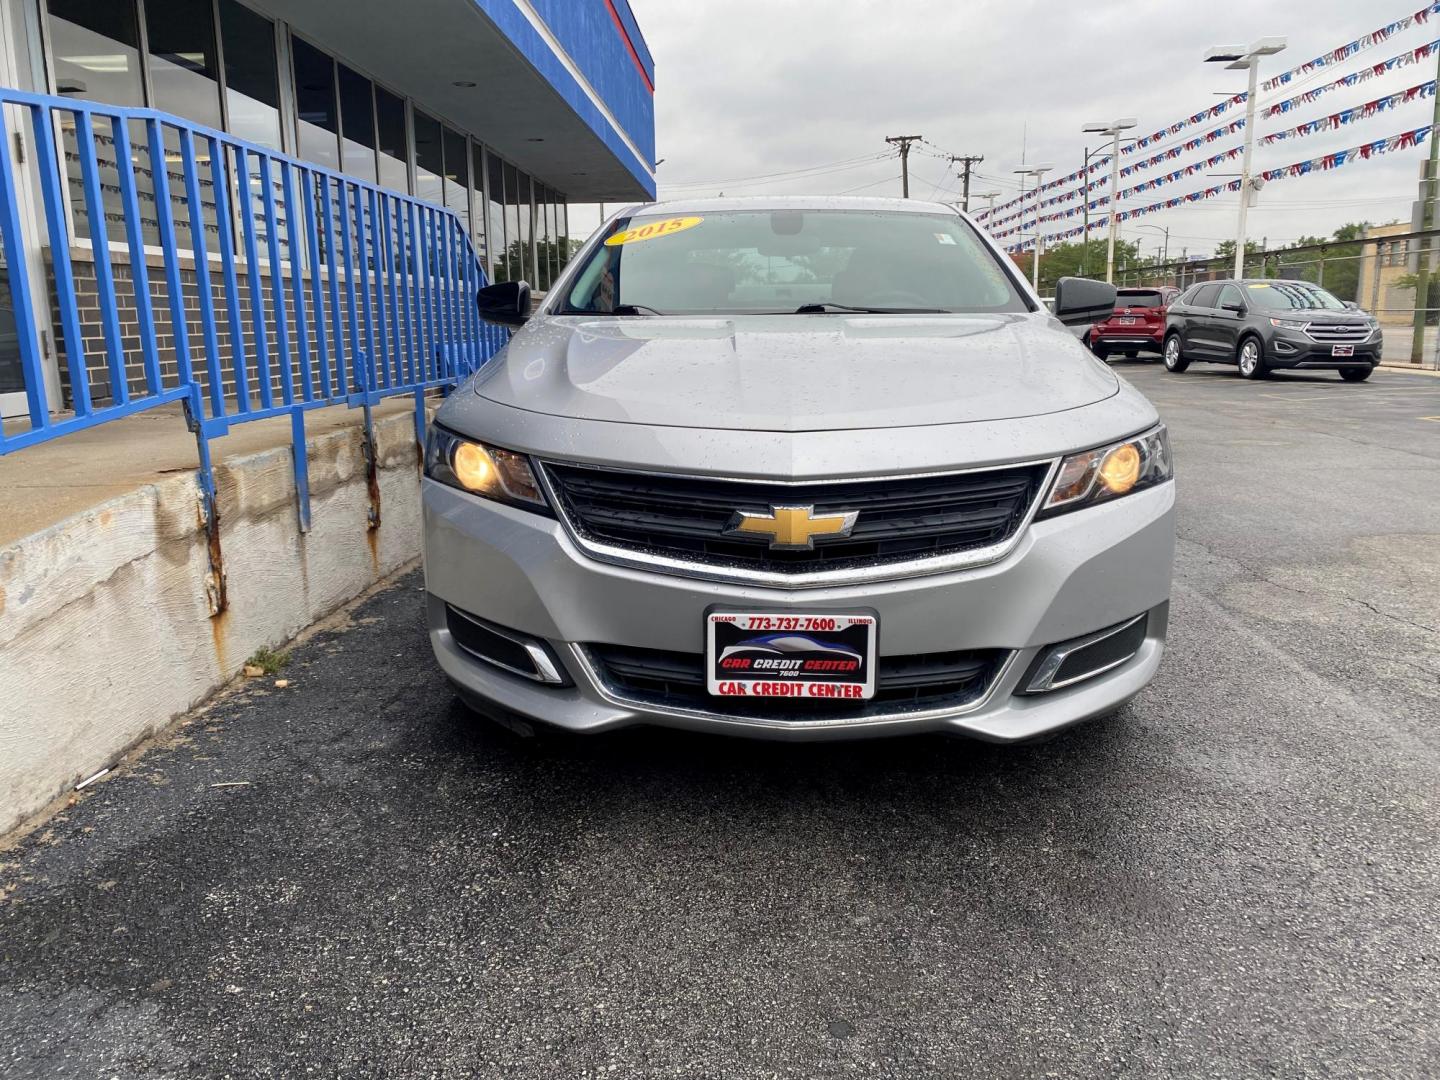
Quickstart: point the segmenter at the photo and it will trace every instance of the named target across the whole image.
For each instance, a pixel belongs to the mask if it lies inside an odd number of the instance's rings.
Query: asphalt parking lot
[[[826,746],[761,744],[643,731],[559,749],[535,749],[458,708],[434,667],[421,628],[420,577],[412,573],[294,651],[284,690],[256,684],[223,698],[0,857],[0,1075],[8,1077],[1100,1077],[1433,1077],[1440,1061],[1440,439],[1440,379],[1382,371],[1364,385],[1287,374],[1257,385],[1201,364],[1176,377],[1149,363],[1120,363],[1171,424],[1183,505],[1170,650],[1158,680],[1121,713],[1037,746],[1009,748],[931,739]]]

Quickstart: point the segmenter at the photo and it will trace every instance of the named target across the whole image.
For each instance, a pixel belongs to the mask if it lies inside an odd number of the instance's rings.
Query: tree
[[[1321,285],[1341,300],[1356,300],[1364,245],[1359,239],[1368,227],[1368,223],[1349,223],[1336,230],[1330,239],[1313,236],[1302,236],[1292,245],[1267,253],[1265,260],[1265,276],[1304,280]]]
[[[1107,260],[1107,240],[1092,238],[1088,244],[1077,242],[1062,243],[1046,249],[1040,258],[1040,293],[1047,296],[1053,294],[1056,282],[1064,276],[1081,276],[1104,280]],[[1138,243],[1117,240],[1115,251],[1116,279],[1119,283],[1121,266],[1133,268],[1141,263]],[[1019,271],[1028,279],[1032,271],[1031,253],[1027,252],[1012,257]]]

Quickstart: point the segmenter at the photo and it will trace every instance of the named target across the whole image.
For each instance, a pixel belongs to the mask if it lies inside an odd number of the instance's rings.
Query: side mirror
[[[1244,303],[1231,302],[1222,305],[1222,310],[1228,311],[1243,316],[1248,311]]]
[[[1357,311],[1361,310],[1357,302],[1353,301],[1344,301],[1343,304],[1346,309],[1352,311]]]
[[[493,284],[479,289],[477,295],[477,306],[481,318],[487,322],[509,326],[522,326],[530,316],[532,303],[530,285],[522,281]]]
[[[1072,326],[1103,321],[1113,313],[1117,296],[1116,287],[1111,284],[1078,277],[1063,277],[1056,284],[1053,312],[1056,318],[1065,325]]]

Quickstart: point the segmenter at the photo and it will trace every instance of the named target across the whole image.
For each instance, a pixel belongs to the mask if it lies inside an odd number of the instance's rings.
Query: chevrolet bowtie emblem
[[[772,506],[769,515],[740,511],[735,514],[726,532],[732,535],[769,536],[771,549],[812,550],[815,536],[848,536],[855,524],[859,511],[816,515],[812,506]]]

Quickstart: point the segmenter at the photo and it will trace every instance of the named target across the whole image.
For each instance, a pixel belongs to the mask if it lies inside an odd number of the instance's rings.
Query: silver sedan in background
[[[1075,278],[1059,282],[1052,316],[1002,253],[966,216],[945,205],[882,199],[709,199],[637,206],[617,214],[594,235],[535,312],[524,283],[490,285],[478,298],[485,318],[518,328],[506,348],[438,410],[427,450],[423,494],[429,628],[438,663],[466,700],[488,714],[588,733],[647,723],[793,740],[937,731],[1023,741],[1118,708],[1155,675],[1165,640],[1172,571],[1175,499],[1167,434],[1150,402],[1090,354],[1065,327],[1100,321],[1114,307],[1113,287]]]

